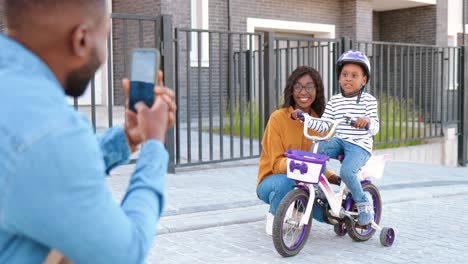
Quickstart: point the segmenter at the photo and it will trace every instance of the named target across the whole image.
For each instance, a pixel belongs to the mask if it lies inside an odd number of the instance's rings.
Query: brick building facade
[[[258,0],[232,0],[231,5],[231,30],[241,32],[247,29],[247,17],[286,21],[293,21],[336,25],[336,37],[347,36],[353,39],[366,40],[403,42],[436,45],[438,37],[443,40],[447,25],[447,14],[439,16],[439,13],[447,12],[447,0],[439,0],[436,5],[425,5],[418,7],[407,8],[384,11],[375,11],[371,0],[333,0],[329,1],[311,0],[272,0],[268,1]],[[112,0],[113,12],[152,15],[171,14],[174,20],[174,26],[187,28],[191,27],[190,20],[190,1],[186,0]],[[228,0],[209,0],[209,30],[228,30]],[[439,31],[436,27],[442,27]]]
[[[431,45],[447,45],[447,13],[448,0],[438,0],[436,4],[424,3],[417,4],[413,1],[397,1],[406,5],[390,7],[381,5],[385,1],[363,0],[331,0],[327,1],[315,0],[208,0],[208,29],[213,30],[245,32],[249,29],[249,19],[253,18],[279,22],[285,24],[292,22],[309,23],[306,25],[321,25],[330,26],[335,30],[327,37],[336,38],[346,36],[352,39],[372,41],[415,43]],[[123,93],[119,83],[121,78],[128,75],[128,51],[133,47],[142,46],[153,47],[159,45],[155,40],[155,35],[160,33],[158,26],[151,22],[143,23],[143,37],[137,33],[139,26],[136,22],[129,22],[125,26],[123,21],[113,21],[113,48],[112,52],[114,83],[114,102],[119,105],[124,102]],[[187,0],[109,0],[112,4],[112,13],[126,13],[151,16],[156,16],[168,14],[172,16],[174,28],[191,28],[191,5],[193,1]],[[279,34],[297,34],[309,36],[321,36],[315,33],[313,28],[305,32],[292,29],[288,32],[284,29],[264,28],[256,26],[254,32],[275,31]],[[196,68],[193,68],[192,76],[194,82],[198,82]],[[227,68],[227,65],[216,65],[213,74],[218,77],[217,71],[219,67]],[[0,17],[3,17],[3,0],[0,0]],[[184,40],[181,40],[182,51],[186,51]],[[187,64],[187,60],[181,59],[180,63]],[[208,69],[202,68],[203,76]],[[125,30],[127,35],[125,41],[123,34]],[[4,24],[0,22],[0,31]],[[206,88],[202,95],[207,95]],[[181,78],[182,85],[186,79]],[[205,88],[207,83],[202,83]]]

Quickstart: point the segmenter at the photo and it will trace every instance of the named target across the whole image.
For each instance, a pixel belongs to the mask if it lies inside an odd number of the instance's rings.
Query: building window
[[[194,67],[198,67],[199,57],[201,60],[201,67],[209,67],[209,35],[207,32],[199,33],[194,31],[191,35],[191,52],[190,50],[191,66]],[[198,29],[209,30],[209,5],[208,0],[191,0],[191,28]],[[198,45],[201,44],[201,54],[198,54],[199,50]]]

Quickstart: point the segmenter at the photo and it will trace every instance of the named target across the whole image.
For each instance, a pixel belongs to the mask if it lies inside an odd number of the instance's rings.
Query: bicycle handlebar
[[[353,126],[355,122],[355,120],[351,120],[349,122],[351,126]],[[370,123],[366,124],[365,128],[363,129],[368,130],[369,130],[369,124]],[[348,119],[349,118],[350,119],[350,117],[344,117]]]
[[[311,140],[316,141],[324,141],[330,139],[335,132],[338,125],[342,123],[347,123],[351,125],[352,125],[356,122],[355,121],[350,119],[352,118],[348,116],[344,116],[346,120],[325,120],[318,118],[313,117],[308,114],[304,112],[299,112],[298,114],[297,112],[298,119],[302,121],[304,124],[304,132],[305,137]],[[324,122],[329,123],[331,124],[330,128],[325,136],[321,137],[317,136],[313,136],[309,135],[308,130],[307,123],[311,120],[316,120],[320,122]],[[367,124],[365,128],[367,131],[369,128],[369,124]],[[293,119],[292,116],[291,114],[291,118]]]
[[[304,130],[303,132],[306,138],[307,138],[314,141],[322,141],[329,140],[335,132],[337,127],[340,123],[345,123],[346,121],[341,120],[337,121],[325,120],[319,118],[315,118],[306,113],[302,113],[302,119],[300,116],[300,118],[304,123]],[[331,125],[326,135],[321,137],[319,136],[311,136],[308,131],[308,127],[306,124],[311,120],[317,120],[317,121],[330,123]]]

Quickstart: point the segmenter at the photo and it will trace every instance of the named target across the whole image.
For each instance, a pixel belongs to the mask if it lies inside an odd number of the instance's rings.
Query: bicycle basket
[[[329,157],[326,155],[297,150],[289,149],[285,154],[287,158],[287,177],[297,181],[315,184],[319,182],[319,178],[322,171],[324,167],[325,162],[329,160]]]

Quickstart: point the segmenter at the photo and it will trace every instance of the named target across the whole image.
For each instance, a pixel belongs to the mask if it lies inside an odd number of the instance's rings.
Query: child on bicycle
[[[321,118],[324,120],[344,120],[346,115],[357,120],[351,125],[343,123],[337,127],[335,136],[331,140],[322,142],[319,144],[318,152],[335,159],[342,153],[345,157],[341,165],[340,175],[342,179],[347,186],[351,193],[355,202],[358,212],[358,224],[364,226],[370,224],[374,217],[372,196],[368,193],[364,193],[357,174],[358,171],[367,161],[370,158],[373,146],[373,136],[377,134],[379,130],[379,121],[377,113],[377,102],[375,98],[368,93],[364,92],[365,85],[369,82],[371,70],[370,63],[366,55],[359,51],[349,50],[341,55],[337,62],[336,67],[341,93],[332,96],[328,102]],[[320,132],[328,131],[330,123],[312,120],[307,125],[310,129]],[[301,110],[295,110],[291,116],[297,120],[297,114]]]

